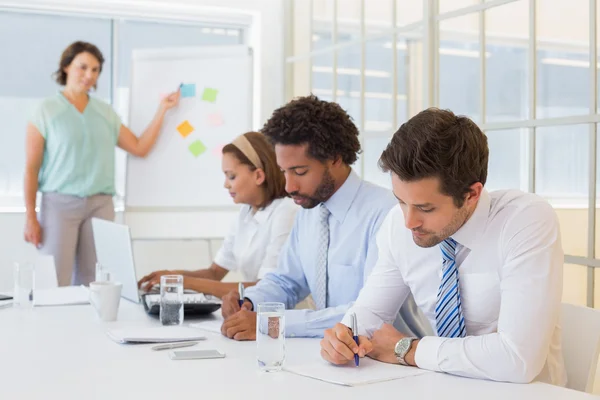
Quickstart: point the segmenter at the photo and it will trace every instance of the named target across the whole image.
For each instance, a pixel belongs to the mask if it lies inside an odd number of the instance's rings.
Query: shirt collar
[[[256,213],[252,213],[252,207],[248,206],[247,214],[244,219],[244,222],[247,223],[253,220],[260,224],[261,224],[268,220],[268,219],[281,200],[282,199],[274,199],[269,205],[263,208],[256,211]]]
[[[472,249],[477,241],[482,235],[486,227],[489,215],[491,202],[489,194],[485,189],[483,189],[476,207],[475,210],[471,216],[466,222],[452,237],[456,242],[467,248]]]
[[[339,223],[343,223],[349,209],[361,185],[362,181],[352,169],[350,173],[342,185],[324,204],[331,214]]]

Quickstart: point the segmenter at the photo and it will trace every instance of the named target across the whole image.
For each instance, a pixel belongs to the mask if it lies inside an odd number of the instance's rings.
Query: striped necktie
[[[315,289],[312,295],[315,302],[316,309],[319,310],[327,308],[327,267],[328,259],[329,237],[329,218],[330,212],[322,202],[319,206],[318,244],[316,256]]]
[[[442,277],[437,297],[436,312],[436,320],[437,332],[439,337],[448,337],[452,338],[459,337],[464,337],[466,334],[466,329],[461,307],[458,267],[457,268],[455,257],[457,242],[449,238],[440,243],[440,248],[443,256],[442,269]]]

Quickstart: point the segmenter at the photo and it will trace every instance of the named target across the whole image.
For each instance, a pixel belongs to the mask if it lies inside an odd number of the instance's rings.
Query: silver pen
[[[239,282],[238,285],[239,300],[239,304],[240,308],[241,308],[244,302],[245,295],[244,294],[244,287],[242,282]]]
[[[171,343],[163,344],[155,346],[152,347],[152,350],[156,351],[173,349],[178,348],[190,347],[195,345],[199,343],[196,341],[192,341],[194,342],[183,342]]]

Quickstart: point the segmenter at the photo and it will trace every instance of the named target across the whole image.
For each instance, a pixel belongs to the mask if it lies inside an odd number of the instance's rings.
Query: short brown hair
[[[402,125],[395,134],[380,157],[379,166],[385,172],[393,171],[401,180],[409,182],[431,177],[440,178],[441,192],[453,197],[456,207],[462,207],[466,194],[472,184],[479,182],[486,185],[489,151],[486,137],[477,125],[466,116],[456,116],[452,111],[430,108],[421,112]]]
[[[100,50],[94,45],[90,43],[81,41],[77,41],[68,46],[62,53],[59,63],[59,68],[53,73],[53,77],[58,84],[62,86],[66,85],[67,79],[67,73],[63,70],[71,64],[73,60],[78,54],[86,52],[94,56],[98,61],[100,65],[99,72],[102,72],[102,67],[104,62],[104,58]],[[96,90],[96,85],[93,86]]]
[[[285,190],[285,178],[283,173],[277,164],[276,157],[273,147],[262,133],[256,132],[248,132],[243,135],[250,143],[256,152],[263,165],[263,169],[265,174],[265,180],[262,185],[266,195],[264,204],[260,204],[260,208],[267,207],[273,200],[289,196]],[[224,154],[228,153],[233,154],[240,163],[248,166],[254,172],[257,168],[244,154],[238,147],[230,143],[223,147],[222,152]]]
[[[339,104],[321,100],[313,95],[296,98],[287,104],[274,111],[272,115],[261,130],[269,139],[273,145],[299,145],[308,144],[307,152],[309,156],[322,162],[329,160],[335,160],[339,158],[347,165],[352,165],[357,159],[357,155],[361,150],[358,129],[348,114]]]

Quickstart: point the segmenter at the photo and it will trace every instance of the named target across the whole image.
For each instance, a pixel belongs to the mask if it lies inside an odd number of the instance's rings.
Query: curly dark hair
[[[313,95],[297,98],[275,111],[262,129],[262,133],[267,136],[273,145],[279,144],[286,145],[299,145],[308,143],[308,155],[322,162],[341,158],[345,164],[350,165],[357,161],[357,154],[361,152],[361,146],[358,138],[359,132],[351,117],[336,103],[321,100]]]
[[[489,152],[487,138],[477,125],[467,117],[456,115],[448,110],[430,108],[421,112],[402,125],[394,135],[380,157],[379,166],[385,172],[391,171],[404,181],[409,182],[431,177],[439,177],[441,192],[452,197],[456,206],[461,208],[471,185],[478,182],[485,186],[487,176]]]

